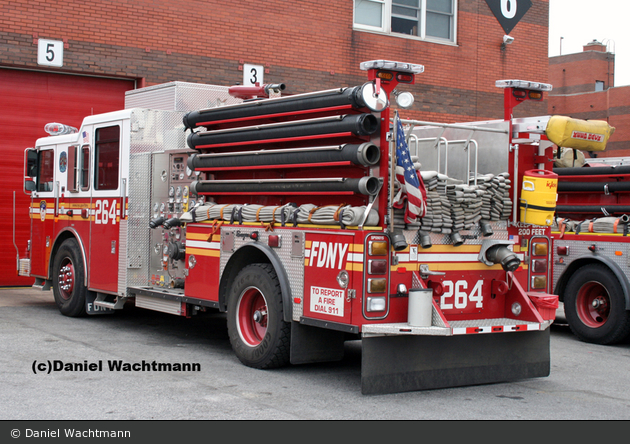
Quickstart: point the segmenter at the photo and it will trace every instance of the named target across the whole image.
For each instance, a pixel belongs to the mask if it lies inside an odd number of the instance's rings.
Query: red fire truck
[[[550,326],[554,319],[557,296],[548,293],[550,223],[536,228],[518,216],[519,184],[536,163],[538,135],[521,132],[517,140],[512,137],[512,119],[461,124],[440,124],[403,119],[390,111],[390,98],[396,98],[401,112],[414,101],[404,90],[424,69],[422,65],[376,60],[360,64],[369,79],[362,85],[295,95],[282,95],[283,84],[225,88],[201,105],[178,104],[169,110],[152,108],[154,87],[135,92],[134,108],[85,118],[78,131],[60,124],[49,124],[50,135],[25,152],[25,191],[31,195],[31,238],[26,257],[19,259],[19,273],[35,277],[34,287],[53,291],[58,308],[67,317],[111,313],[130,303],[142,308],[191,317],[213,309],[226,313],[230,340],[236,355],[246,365],[257,368],[340,360],[347,340],[362,340],[362,393],[371,394],[460,386],[548,376],[550,369]],[[503,83],[508,111],[524,100],[540,100],[548,85],[509,81]],[[203,85],[195,85],[195,96],[202,95]]]
[[[605,150],[606,144],[615,129],[605,121],[597,120],[587,121],[561,116],[544,116],[513,120],[514,137],[519,137],[520,130],[539,134],[538,155],[534,160],[538,167],[547,171],[546,178],[554,181],[557,186],[557,202],[551,204],[555,209],[552,237],[550,276],[552,290],[562,302],[567,322],[573,332],[582,341],[600,344],[613,344],[625,341],[630,336],[630,290],[628,252],[628,226],[630,210],[628,199],[630,169],[627,158],[584,158],[579,151],[599,152]],[[526,186],[533,185],[524,179],[521,205]]]
[[[630,210],[628,198],[630,169],[625,158],[591,158],[582,166],[558,168],[552,169],[558,176],[558,191],[557,224],[553,233],[553,285],[564,304],[565,316],[572,331],[580,340],[600,344],[614,344],[625,341],[630,334],[630,274],[628,226]]]

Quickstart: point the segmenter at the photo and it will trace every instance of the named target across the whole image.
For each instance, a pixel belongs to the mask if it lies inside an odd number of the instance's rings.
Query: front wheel
[[[280,367],[289,363],[290,323],[283,321],[283,311],[282,296],[279,280],[275,271],[270,264],[252,264],[242,269],[237,276],[232,286],[229,296],[227,318],[230,341],[236,355],[242,363],[250,367],[264,369]]]
[[[582,341],[605,345],[621,342],[630,334],[630,312],[626,310],[625,299],[621,285],[615,275],[605,265],[591,264],[580,268],[571,276],[565,290],[564,308],[567,321],[573,333]]]
[[[85,270],[81,252],[75,239],[67,239],[62,243],[54,257],[52,273],[53,291],[55,301],[61,313],[67,316],[74,317],[82,316],[86,314],[86,299],[87,289],[84,283],[85,274]]]

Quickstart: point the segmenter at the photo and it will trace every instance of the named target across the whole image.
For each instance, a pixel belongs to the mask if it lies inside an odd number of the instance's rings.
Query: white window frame
[[[353,29],[358,30],[390,35],[398,37],[444,44],[453,45],[457,45],[457,27],[458,5],[458,0],[453,0],[453,11],[452,34],[452,39],[446,39],[430,36],[426,36],[426,6],[427,0],[420,0],[420,19],[421,35],[417,36],[393,32],[391,30],[392,4],[392,0],[353,0]],[[367,1],[377,4],[381,4],[382,18],[381,26],[373,26],[356,23],[356,19],[355,14],[357,1]]]

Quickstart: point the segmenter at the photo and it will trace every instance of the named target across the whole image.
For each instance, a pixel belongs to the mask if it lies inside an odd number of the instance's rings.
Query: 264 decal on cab
[[[117,215],[116,200],[112,198],[111,203],[107,199],[103,200],[96,200],[95,207],[94,220],[96,224],[116,224]]]

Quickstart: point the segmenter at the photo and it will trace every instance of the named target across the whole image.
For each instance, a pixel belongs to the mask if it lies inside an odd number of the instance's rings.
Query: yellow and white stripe
[[[214,257],[220,257],[220,252],[221,244],[220,240],[221,238],[220,234],[211,235],[209,240],[209,235],[205,233],[194,233],[186,232],[186,253],[192,255]]]

